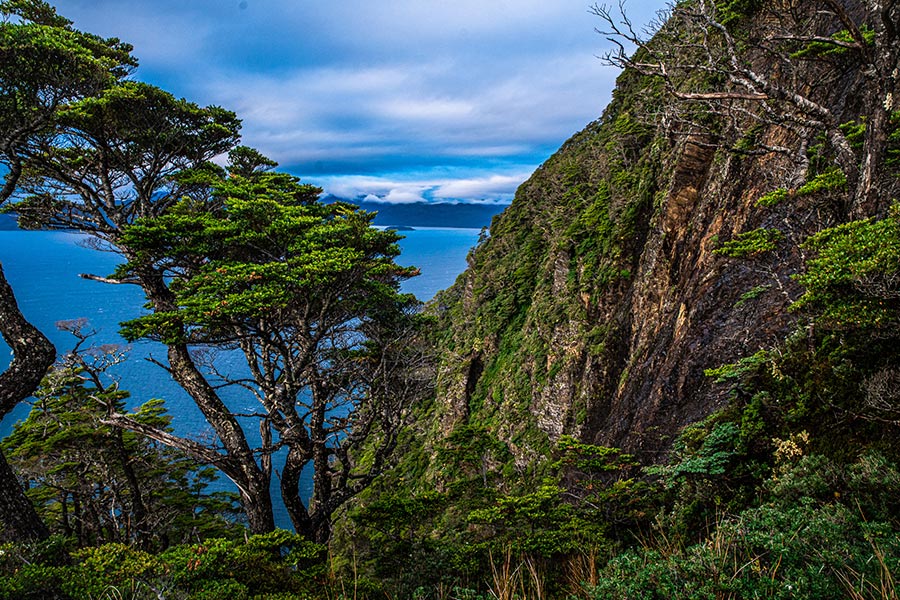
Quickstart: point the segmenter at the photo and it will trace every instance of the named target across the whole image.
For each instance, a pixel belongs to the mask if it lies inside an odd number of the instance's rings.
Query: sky
[[[243,142],[278,161],[281,168],[342,198],[398,202],[510,202],[516,188],[570,136],[600,116],[608,101],[618,72],[597,59],[610,45],[594,30],[601,25],[589,12],[592,0],[58,0],[50,2],[79,29],[130,42],[141,65],[134,76],[201,105],[219,105],[236,112],[243,122]],[[636,22],[647,22],[663,3],[656,0],[630,0],[627,13]]]

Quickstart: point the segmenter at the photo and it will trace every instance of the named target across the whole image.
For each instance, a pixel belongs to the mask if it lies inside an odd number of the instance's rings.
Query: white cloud
[[[350,200],[364,199],[373,202],[399,203],[422,202],[463,202],[501,204],[509,203],[518,187],[531,174],[526,169],[517,172],[501,175],[488,175],[472,173],[439,178],[422,177],[411,179],[394,177],[350,176],[325,177],[316,181],[328,194]]]
[[[434,192],[433,197],[439,199],[468,200],[477,200],[511,198],[517,188],[524,180],[523,176],[494,175],[489,177],[470,179],[459,179],[442,183]]]
[[[137,75],[200,104],[217,104],[236,111],[244,123],[244,141],[302,176],[326,181],[359,194],[332,192],[343,197],[372,194],[385,201],[452,200],[508,201],[515,186],[569,136],[600,115],[617,75],[594,57],[605,49],[585,0],[457,0],[450,2],[411,0],[303,0],[246,0],[246,10],[233,0],[55,0],[61,14],[75,19],[77,27],[134,43],[142,66]],[[642,22],[662,0],[632,6],[636,22]],[[362,173],[380,174],[376,181],[347,176]]]

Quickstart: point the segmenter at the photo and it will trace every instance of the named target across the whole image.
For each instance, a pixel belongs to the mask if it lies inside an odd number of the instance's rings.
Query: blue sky
[[[434,201],[509,202],[516,187],[570,136],[600,115],[608,100],[617,72],[596,59],[609,45],[593,28],[601,24],[589,12],[589,0],[145,0],[57,0],[57,9],[80,29],[132,42],[141,64],[136,76],[199,104],[216,104],[235,111],[243,121],[244,142],[278,161],[282,168],[341,197],[355,198],[368,195],[389,202]],[[630,1],[627,9],[635,22],[647,22],[662,1]]]

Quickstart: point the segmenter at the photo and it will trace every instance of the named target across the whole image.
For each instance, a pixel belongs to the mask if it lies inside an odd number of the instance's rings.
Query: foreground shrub
[[[223,539],[209,539],[200,544],[175,546],[160,554],[154,555],[123,544],[111,544],[66,552],[61,538],[34,545],[6,545],[0,548],[0,600],[117,598],[140,599],[176,598],[185,600],[278,598],[282,600],[314,597],[324,574],[324,548],[289,532],[280,530],[268,534],[252,536],[245,542]]]
[[[775,496],[771,502],[719,520],[702,542],[684,547],[672,547],[659,542],[618,555],[608,563],[589,592],[592,599],[643,600],[659,599],[738,598],[811,599],[848,597],[857,598],[896,598],[895,582],[900,572],[900,530],[895,519],[883,514],[885,520],[869,521],[861,507],[864,503],[841,497],[841,492],[833,488],[831,501],[825,502],[804,494],[782,503],[779,494],[795,495],[800,489],[819,495],[833,465],[821,460],[807,460],[781,475],[771,488]],[[877,459],[864,456],[855,470],[869,467]],[[847,479],[852,484],[857,477],[851,469]]]

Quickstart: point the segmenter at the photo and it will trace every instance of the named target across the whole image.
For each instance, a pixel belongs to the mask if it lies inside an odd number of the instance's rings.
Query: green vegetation
[[[51,372],[36,393],[36,401],[27,419],[16,424],[13,431],[1,444],[11,464],[28,484],[27,494],[52,532],[71,538],[80,546],[98,545],[108,542],[130,543],[145,549],[166,547],[173,543],[185,543],[198,538],[238,534],[236,494],[224,492],[209,492],[207,487],[218,478],[214,469],[202,467],[183,454],[130,431],[124,431],[102,422],[109,411],[122,411],[128,395],[113,383],[103,386],[98,373],[92,373],[82,366],[68,365]],[[170,418],[160,400],[152,400],[134,410],[129,416],[141,424],[169,429]]]
[[[274,169],[275,163],[239,142],[240,121],[224,108],[198,106],[150,85],[122,80],[133,63],[125,46],[76,33],[43,2],[1,2],[0,50],[40,48],[44,33],[66,61],[83,58],[75,92],[41,106],[55,85],[32,56],[21,73],[3,66],[1,161],[23,226],[73,228],[99,236],[126,259],[107,280],[141,286],[148,312],[122,325],[128,340],[152,339],[166,344],[168,373],[188,392],[216,434],[210,443],[175,435],[161,399],[134,408],[104,370],[124,357],[115,348],[88,349],[83,324],[69,324],[79,342],[42,382],[3,396],[3,412],[34,392],[32,412],[1,445],[13,468],[0,492],[18,491],[41,528],[15,528],[16,506],[0,496],[4,541],[0,547],[0,598],[228,598],[264,600],[306,598],[524,599],[539,598],[896,598],[900,537],[900,206],[896,204],[899,115],[882,104],[848,121],[825,104],[813,110],[775,83],[767,84],[764,107],[748,104],[760,95],[703,94],[766,62],[754,53],[753,17],[768,5],[760,0],[715,1],[716,36],[735,36],[740,57],[673,80],[626,70],[603,117],[574,137],[531,178],[469,256],[470,269],[425,310],[398,286],[417,271],[396,264],[398,234],[372,227],[372,215],[344,203],[322,205],[319,189]],[[787,57],[849,62],[857,38],[841,30]],[[227,350],[243,357],[242,374],[216,372],[197,350]],[[796,144],[793,167],[783,156],[751,163],[769,140]],[[247,390],[252,413],[236,415],[218,392],[223,386]],[[296,533],[274,530],[273,472],[280,495]],[[761,188],[744,176],[770,166],[764,196],[748,207],[744,190]],[[241,494],[210,493],[217,472],[233,480]],[[22,73],[42,83],[31,97],[12,84]],[[22,142],[8,125],[39,113]],[[300,497],[299,480],[305,468],[313,473],[312,498]],[[883,34],[862,25],[863,41],[874,53]],[[602,445],[604,427],[616,428],[623,448]],[[656,378],[677,342],[676,367]],[[690,103],[668,113],[671,91]],[[248,443],[246,423],[260,431],[259,445]],[[701,250],[715,236],[714,258]],[[809,179],[796,186],[792,167]],[[212,161],[227,152],[226,167]]]
[[[225,598],[241,600],[291,600],[318,597],[319,586],[325,575],[322,566],[323,547],[312,544],[301,537],[284,531],[277,531],[269,534],[252,536],[241,542],[210,537],[201,543],[174,546],[161,553],[151,554],[121,543],[113,543],[81,549],[72,549],[64,538],[53,537],[43,542],[25,546],[8,545],[0,547],[0,598],[7,600],[58,598],[87,599],[139,599],[180,598],[192,600],[211,600]]]
[[[818,194],[825,194],[845,189],[847,185],[847,178],[843,171],[837,168],[831,168],[813,177],[797,189],[778,188],[761,196],[755,204],[761,207],[773,207],[788,199],[801,198]],[[851,137],[851,141],[855,138]]]
[[[720,247],[714,250],[713,253],[733,258],[749,258],[764,252],[774,250],[778,242],[783,238],[783,234],[777,229],[767,229],[761,228],[739,234],[729,241],[722,243]]]
[[[830,38],[838,43],[833,43],[826,41],[813,41],[809,43],[803,48],[791,54],[792,58],[807,58],[811,59],[832,56],[839,56],[850,51],[846,45],[851,44],[854,40],[849,30],[844,29],[831,35]],[[871,27],[864,26],[860,28],[863,38],[868,46],[872,46],[874,42],[875,32]]]
[[[806,289],[806,293],[793,304],[794,309],[815,309],[820,321],[831,327],[873,330],[893,330],[900,320],[898,300],[900,265],[900,206],[895,204],[887,219],[856,221],[820,232],[807,240],[804,247],[816,253],[816,257],[809,261],[806,272],[796,278]]]

